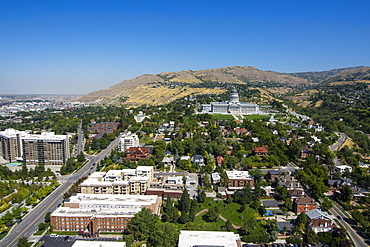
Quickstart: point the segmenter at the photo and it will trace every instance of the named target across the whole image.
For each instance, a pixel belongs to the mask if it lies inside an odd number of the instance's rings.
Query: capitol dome
[[[229,101],[231,103],[237,103],[239,102],[239,98],[237,90],[235,88],[234,86],[230,92]]]

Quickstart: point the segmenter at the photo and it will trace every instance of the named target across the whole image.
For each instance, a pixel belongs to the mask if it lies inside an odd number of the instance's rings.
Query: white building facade
[[[138,147],[139,145],[139,139],[137,135],[130,132],[127,133],[121,137],[120,137],[118,149],[120,152],[124,152],[125,151],[131,147]]]
[[[239,96],[237,91],[234,87],[230,92],[229,102],[212,102],[209,104],[203,104],[201,108],[201,112],[204,113],[208,113],[213,114],[211,113],[231,114],[244,115],[259,114],[260,112],[259,106],[256,104],[249,103],[243,102],[239,102]]]

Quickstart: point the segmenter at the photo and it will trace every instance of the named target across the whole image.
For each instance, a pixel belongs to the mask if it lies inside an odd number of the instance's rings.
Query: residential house
[[[334,171],[337,172],[341,173],[341,174],[347,171],[348,170],[351,174],[352,170],[352,167],[347,165],[342,165],[338,166],[335,166]]]
[[[223,157],[221,156],[217,156],[216,159],[217,166],[221,167],[223,162]]]
[[[315,233],[324,232],[331,232],[335,226],[336,225],[332,224],[331,220],[319,219],[311,219],[313,220],[309,220],[309,226]]]
[[[129,159],[131,161],[135,161],[148,159],[151,157],[150,150],[148,147],[131,147],[126,151],[126,155],[125,159]]]
[[[221,180],[221,177],[219,173],[217,172],[215,172],[211,174],[212,180],[212,184],[217,185],[219,185]]]
[[[205,163],[204,157],[201,155],[194,155],[192,158],[192,164],[202,166],[206,165],[205,164],[204,161]]]
[[[301,157],[302,159],[308,157],[312,155],[312,149],[307,147],[303,147],[301,153]]]
[[[347,185],[352,186],[353,182],[350,178],[339,178],[341,179],[333,180],[328,180],[328,183],[331,188],[339,188],[345,186],[343,185]]]
[[[289,197],[294,200],[295,199],[299,198],[300,197],[306,197],[307,195],[303,189],[292,189],[288,190]]]
[[[267,151],[268,146],[263,146],[259,147],[256,147],[252,148],[252,155],[257,156],[267,156],[268,154],[268,149]]]
[[[316,209],[318,205],[314,199],[310,197],[301,197],[297,199],[296,199],[293,204],[294,212],[298,214],[299,214],[303,212],[307,212],[311,210]]]
[[[315,209],[311,210],[307,212],[306,213],[307,216],[309,220],[318,219],[328,220],[331,221],[332,219],[328,213],[324,211],[322,211],[319,209]]]
[[[267,174],[267,179],[271,181],[275,181],[277,177],[281,175],[282,174],[280,170],[269,170]]]

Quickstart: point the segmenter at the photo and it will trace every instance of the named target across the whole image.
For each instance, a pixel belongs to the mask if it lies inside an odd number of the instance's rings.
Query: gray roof
[[[331,219],[328,213],[326,212],[324,212],[319,209],[313,209],[315,210],[311,210],[307,212],[306,213],[307,217],[310,219],[328,219],[332,220]]]

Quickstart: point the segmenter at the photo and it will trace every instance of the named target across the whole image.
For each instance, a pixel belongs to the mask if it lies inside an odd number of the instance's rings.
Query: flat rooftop
[[[253,178],[248,171],[226,171],[226,173],[229,179],[245,179],[252,180]]]
[[[76,240],[72,247],[126,247],[126,243],[124,242],[120,242],[102,241],[90,241],[80,240]]]
[[[93,217],[93,216],[97,218],[114,217],[120,216],[129,217],[134,217],[135,214],[141,211],[141,208],[128,208],[130,209],[122,208],[103,208],[105,209],[97,208],[78,208],[62,207],[58,207],[51,215],[51,216],[60,217]]]
[[[79,193],[72,196],[68,199],[68,203],[90,204],[91,205],[105,205],[103,204],[110,205],[150,205],[156,203],[158,199],[158,195],[132,195],[110,194],[87,194]]]
[[[227,232],[207,231],[180,231],[179,242],[178,247],[183,247],[202,246],[206,246],[229,247],[238,247],[237,240],[241,240],[240,239],[239,235],[235,234],[232,232]]]

